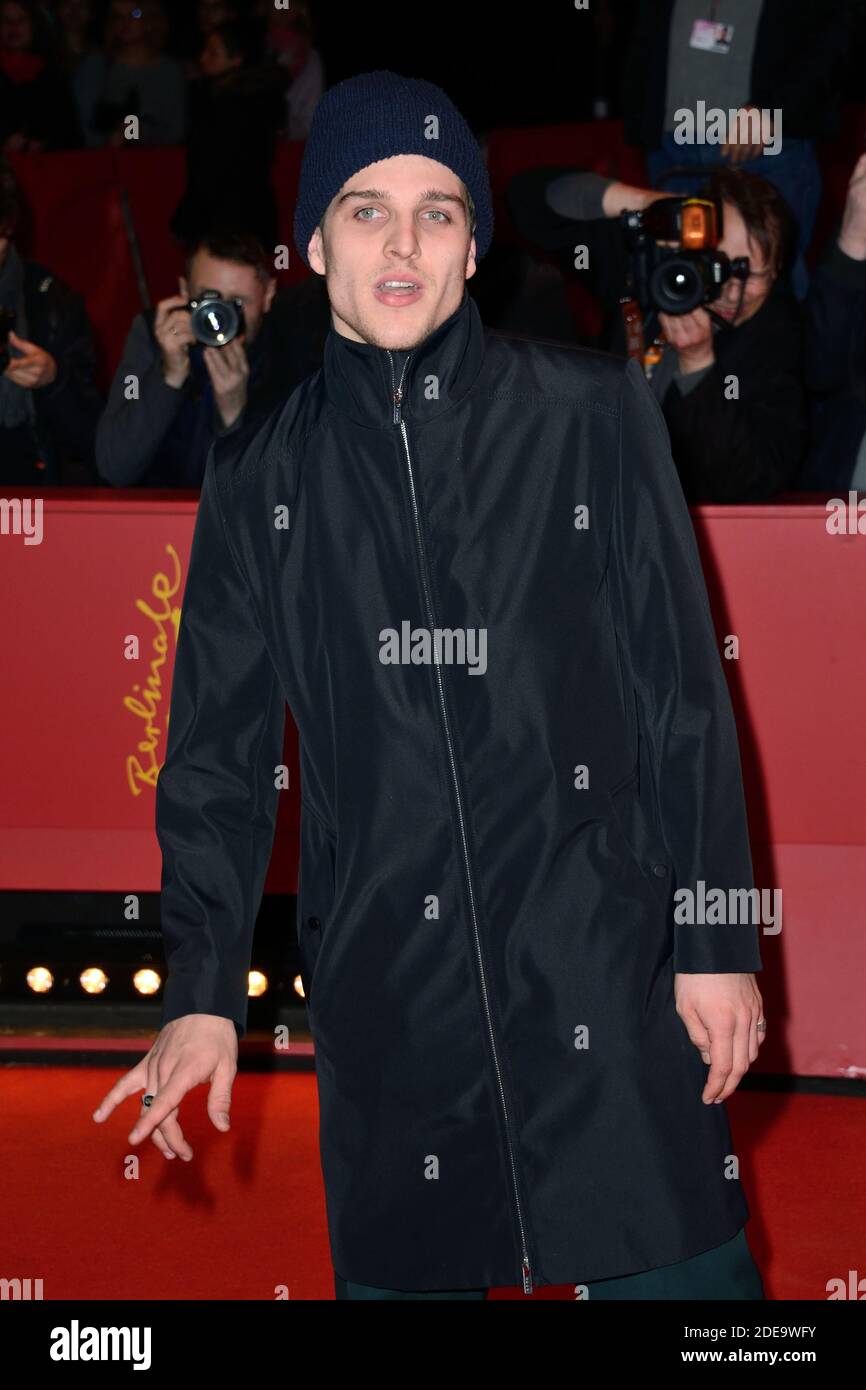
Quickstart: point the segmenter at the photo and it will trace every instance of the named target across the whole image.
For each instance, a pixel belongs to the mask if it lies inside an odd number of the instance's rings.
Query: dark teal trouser
[[[612,1278],[587,1284],[588,1301],[599,1300],[759,1300],[764,1298],[762,1280],[749,1249],[744,1228],[728,1242],[684,1261],[629,1276]],[[336,1300],[436,1299],[485,1300],[488,1289],[406,1291],[377,1288],[348,1281],[334,1273]]]

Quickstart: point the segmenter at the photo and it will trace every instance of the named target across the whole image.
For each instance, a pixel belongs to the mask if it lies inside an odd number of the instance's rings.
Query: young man
[[[202,492],[176,656],[167,757],[158,783],[157,826],[164,857],[162,916],[169,970],[161,1031],[149,1055],[113,1088],[95,1115],[101,1121],[125,1095],[147,1092],[131,1143],[150,1134],[160,1151],[191,1158],[177,1109],[191,1087],[210,1081],[209,1114],[224,1129],[246,1007],[251,935],[272,845],[286,699],[299,729],[303,785],[298,930],[319,1086],[322,1156],[337,1297],[482,1297],[489,1285],[588,1283],[590,1297],[762,1297],[742,1228],[748,1216],[723,1103],[757,1055],[762,1002],[752,974],[761,964],[755,925],[675,924],[672,887],[749,888],[752,874],[736,733],[690,522],[659,411],[638,369],[609,356],[486,334],[465,285],[491,241],[491,191],[477,142],[443,91],[426,82],[375,71],[334,86],[320,102],[305,151],[294,232],[297,245],[327,285],[333,316],[323,366],[262,429],[214,452]]]

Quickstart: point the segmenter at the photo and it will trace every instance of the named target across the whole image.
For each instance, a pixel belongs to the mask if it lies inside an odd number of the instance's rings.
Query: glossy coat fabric
[[[733,1163],[726,1107],[700,1102],[707,1071],[674,1008],[674,973],[760,970],[757,927],[675,923],[675,887],[750,888],[753,880],[736,732],[693,533],[661,413],[638,367],[610,355],[505,337],[485,329],[468,294],[460,307],[409,355],[394,382],[395,353],[329,332],[323,365],[253,437],[225,438],[209,462],[198,513],[176,654],[167,757],[157,785],[157,829],[163,853],[162,921],[169,968],[162,1021],[195,1011],[231,1017],[243,1034],[252,931],[273,841],[286,701],[299,730],[302,798],[298,931],[318,1079],[321,1151],[334,1267],[345,1280],[401,1290],[593,1281],[674,1263],[730,1240],[750,1215]],[[476,647],[441,649],[441,660],[385,662],[389,629],[411,636],[398,655],[425,655],[419,629],[475,632]]]

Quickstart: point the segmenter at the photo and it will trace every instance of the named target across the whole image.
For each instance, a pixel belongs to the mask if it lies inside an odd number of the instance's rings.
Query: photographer
[[[320,364],[325,335],[331,319],[317,279],[279,291],[263,248],[253,236],[237,233],[220,233],[198,239],[191,247],[186,275],[179,278],[181,293],[164,299],[133,321],[97,433],[96,460],[100,476],[115,486],[200,488],[210,446],[218,435],[259,422]],[[216,291],[222,300],[233,301],[242,309],[242,330],[222,346],[202,346],[193,333],[189,301],[198,301],[206,291]]]
[[[802,320],[787,279],[794,239],[790,214],[783,199],[768,181],[741,171],[722,170],[710,176],[703,196],[716,200],[722,209],[723,229],[717,249],[731,259],[748,257],[748,277],[727,279],[716,298],[688,313],[674,314],[643,304],[644,368],[664,412],[683,489],[689,502],[745,503],[761,501],[795,485],[806,448],[806,414],[803,381]],[[587,247],[587,266],[577,272],[605,305],[605,345],[625,355],[628,344],[620,306],[633,264],[620,215],[627,210],[644,210],[668,195],[560,166],[547,166],[516,175],[505,192],[515,227],[575,274],[575,246]]]
[[[41,487],[54,484],[89,485],[96,481],[93,466],[93,441],[103,401],[95,383],[95,361],[90,326],[82,298],[41,264],[22,258],[13,240],[22,213],[17,183],[9,167],[0,163],[0,446],[0,484]]]
[[[817,394],[813,444],[805,475],[805,487],[821,491],[852,488],[866,491],[866,154],[862,154],[852,172],[841,223],[812,278],[807,304],[807,386]]]

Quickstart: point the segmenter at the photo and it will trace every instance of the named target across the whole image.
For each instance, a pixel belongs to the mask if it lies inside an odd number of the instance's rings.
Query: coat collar
[[[413,350],[400,352],[354,341],[330,329],[325,341],[323,367],[325,388],[332,404],[358,424],[375,428],[394,428],[393,385],[403,379],[402,418],[421,425],[437,418],[467,394],[480,371],[484,353],[484,329],[477,307],[465,288],[460,306]],[[430,377],[436,377],[438,392],[432,393]]]

